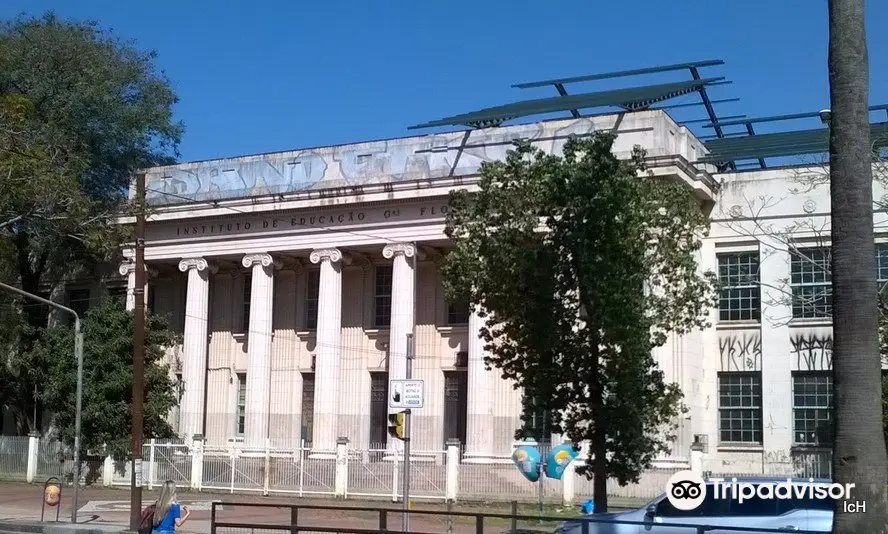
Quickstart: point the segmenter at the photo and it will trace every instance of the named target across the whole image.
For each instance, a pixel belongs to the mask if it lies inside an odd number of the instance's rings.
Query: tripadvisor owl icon
[[[674,473],[670,478],[666,486],[666,495],[668,500],[672,506],[679,510],[686,511],[694,510],[701,505],[705,498],[707,489],[706,484],[700,476],[692,471],[686,470]]]

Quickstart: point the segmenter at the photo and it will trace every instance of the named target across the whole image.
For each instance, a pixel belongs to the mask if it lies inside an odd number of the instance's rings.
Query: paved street
[[[395,507],[400,506],[390,502],[335,501],[328,499],[311,499],[290,497],[251,495],[237,495],[182,492],[179,501],[192,509],[191,517],[180,531],[184,533],[205,533],[210,531],[210,502],[215,500],[242,503],[285,504],[341,506],[339,510],[299,510],[299,525],[352,528],[377,528],[379,513],[347,509],[359,507]],[[88,522],[95,525],[127,525],[129,515],[129,493],[125,489],[105,488],[81,488],[79,496],[79,522]],[[25,521],[36,521],[40,519],[42,486],[17,483],[0,483],[0,520]],[[217,521],[224,522],[289,526],[290,509],[249,507],[224,507],[217,514]],[[470,518],[456,518],[451,526],[445,517],[417,515],[411,515],[411,532],[447,533],[449,526],[455,534],[474,532],[474,520]],[[483,511],[489,513],[508,513],[508,504],[461,506],[460,511]],[[70,521],[71,488],[65,487],[62,496],[61,521]],[[388,514],[388,528],[399,531],[401,525],[401,514],[394,512]],[[494,520],[489,532],[501,532],[509,525],[507,520]],[[421,503],[414,506],[418,509],[444,511],[443,505]],[[233,534],[248,533],[247,529],[220,529],[219,534]],[[145,492],[143,502],[147,504],[156,498],[157,492]],[[55,519],[55,510],[47,507],[46,520]],[[531,510],[524,508],[521,513],[533,514]],[[275,532],[269,529],[262,532]]]

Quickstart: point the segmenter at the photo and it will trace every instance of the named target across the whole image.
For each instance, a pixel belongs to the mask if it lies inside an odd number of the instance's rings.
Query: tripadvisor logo
[[[735,477],[729,481],[719,478],[711,478],[709,484],[699,475],[691,471],[681,471],[672,475],[666,485],[666,496],[672,506],[679,510],[686,511],[694,510],[701,505],[710,491],[713,493],[712,499],[734,499],[741,503],[754,497],[765,499],[825,499],[846,500],[851,498],[851,490],[856,484],[815,483],[813,478],[808,479],[807,483],[800,483],[789,478],[782,482],[738,482]]]

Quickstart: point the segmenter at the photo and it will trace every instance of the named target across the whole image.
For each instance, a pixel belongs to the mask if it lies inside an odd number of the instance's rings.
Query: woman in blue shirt
[[[176,528],[182,525],[188,518],[190,514],[190,510],[186,507],[181,507],[177,502],[176,483],[172,481],[166,481],[163,486],[159,497],[155,504],[153,519],[153,528],[152,532],[155,534],[174,534]]]

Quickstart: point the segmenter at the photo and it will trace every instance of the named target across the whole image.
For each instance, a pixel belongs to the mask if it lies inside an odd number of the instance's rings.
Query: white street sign
[[[392,379],[389,383],[389,408],[394,409],[414,409],[423,407],[424,399],[424,384],[423,380],[414,380]]]

